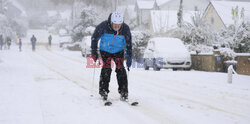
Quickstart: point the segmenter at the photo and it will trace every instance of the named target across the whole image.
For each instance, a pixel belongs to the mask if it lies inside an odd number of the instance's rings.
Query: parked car
[[[88,36],[84,37],[81,43],[81,52],[83,57],[90,56],[91,54],[91,36]]]
[[[151,38],[148,43],[147,47],[144,53],[144,60],[143,62],[145,70],[147,70],[151,67],[153,67],[154,70],[159,70],[163,68],[172,68],[173,70],[182,69],[186,70],[190,70],[191,66],[191,56],[187,49],[184,45],[183,41],[179,40],[181,39],[173,38],[161,37],[157,37],[155,38]]]

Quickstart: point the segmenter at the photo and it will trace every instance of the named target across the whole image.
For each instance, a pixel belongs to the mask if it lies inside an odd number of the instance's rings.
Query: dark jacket
[[[111,24],[111,13],[108,19],[109,20],[104,21],[97,26],[92,36],[91,41],[92,39],[91,45],[91,49],[93,50],[97,50],[97,45],[100,38],[101,38],[100,48],[106,48],[104,49],[107,53],[108,52],[114,53],[112,52],[112,47],[118,47],[116,46],[111,46],[116,44],[110,42],[117,42],[115,41],[105,41],[104,37],[108,36],[112,36],[117,37],[115,36],[124,37],[125,42],[126,54],[131,57],[132,55],[132,41],[130,29],[128,25],[124,23],[122,25],[120,29],[118,32],[113,30]],[[121,48],[117,48],[118,51]],[[111,38],[106,38],[106,39],[110,39]],[[111,49],[111,50],[106,50],[108,49]],[[123,42],[118,42],[121,43]],[[117,39],[119,39],[118,37]],[[119,35],[118,33],[119,32]]]
[[[31,43],[36,43],[37,40],[36,37],[32,36],[31,41]]]

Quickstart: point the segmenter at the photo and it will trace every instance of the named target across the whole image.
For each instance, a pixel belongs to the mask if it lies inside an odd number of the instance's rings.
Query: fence
[[[214,72],[227,72],[228,63],[226,63],[226,59],[218,52],[220,51],[214,51],[213,53],[207,54],[191,54],[192,63],[192,67],[191,68],[195,70],[205,71]],[[237,61],[237,63],[235,67],[238,74],[249,75],[250,75],[250,54],[242,53],[244,54],[238,54],[237,52],[235,60]]]

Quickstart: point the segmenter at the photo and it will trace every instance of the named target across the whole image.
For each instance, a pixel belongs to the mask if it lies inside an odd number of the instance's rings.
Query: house
[[[209,4],[209,0],[183,0],[183,9],[189,11],[200,11],[205,10],[206,6]],[[180,0],[157,0],[160,2],[157,2],[160,10],[179,10],[180,2]]]
[[[26,11],[23,6],[19,3],[17,2],[19,1],[13,0],[9,0],[6,6],[6,10],[7,9],[5,13],[6,16],[12,18],[27,17],[27,15]]]
[[[117,9],[117,11],[123,13],[124,17],[124,22],[127,23],[128,23],[132,21],[136,20],[137,17],[137,13],[135,11],[135,5],[131,5],[133,4],[129,5],[119,6]]]
[[[223,1],[211,1],[207,7],[203,16],[203,20],[208,24],[209,24],[217,31],[221,29],[225,28],[231,25],[234,25],[242,21],[250,21],[250,2],[241,2]],[[233,15],[234,12],[234,17]]]
[[[166,33],[166,32],[171,30],[175,28],[177,28],[177,20],[178,22],[177,15],[178,11],[176,10],[158,10],[152,10],[150,14],[150,21],[149,28],[152,33]],[[183,18],[184,22],[192,23],[192,19],[191,17],[195,15],[195,11],[184,11],[183,14]]]
[[[155,10],[159,9],[155,0],[147,1],[137,0],[135,6],[135,10],[137,14],[137,24],[142,25],[148,25],[149,21],[150,13],[151,10]]]

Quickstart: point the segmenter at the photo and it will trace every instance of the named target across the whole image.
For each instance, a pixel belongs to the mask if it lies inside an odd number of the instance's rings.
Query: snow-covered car
[[[88,36],[84,37],[81,43],[81,52],[83,57],[90,56],[91,54],[91,36]]]
[[[183,41],[182,41],[179,39],[175,38],[159,37],[154,37],[156,38],[151,38],[148,43],[148,45],[144,53],[144,60],[143,62],[145,70],[147,70],[151,67],[153,67],[154,70],[159,70],[163,68],[172,68],[173,70],[182,69],[186,70],[190,70],[191,66],[191,56],[187,49],[184,45]]]

